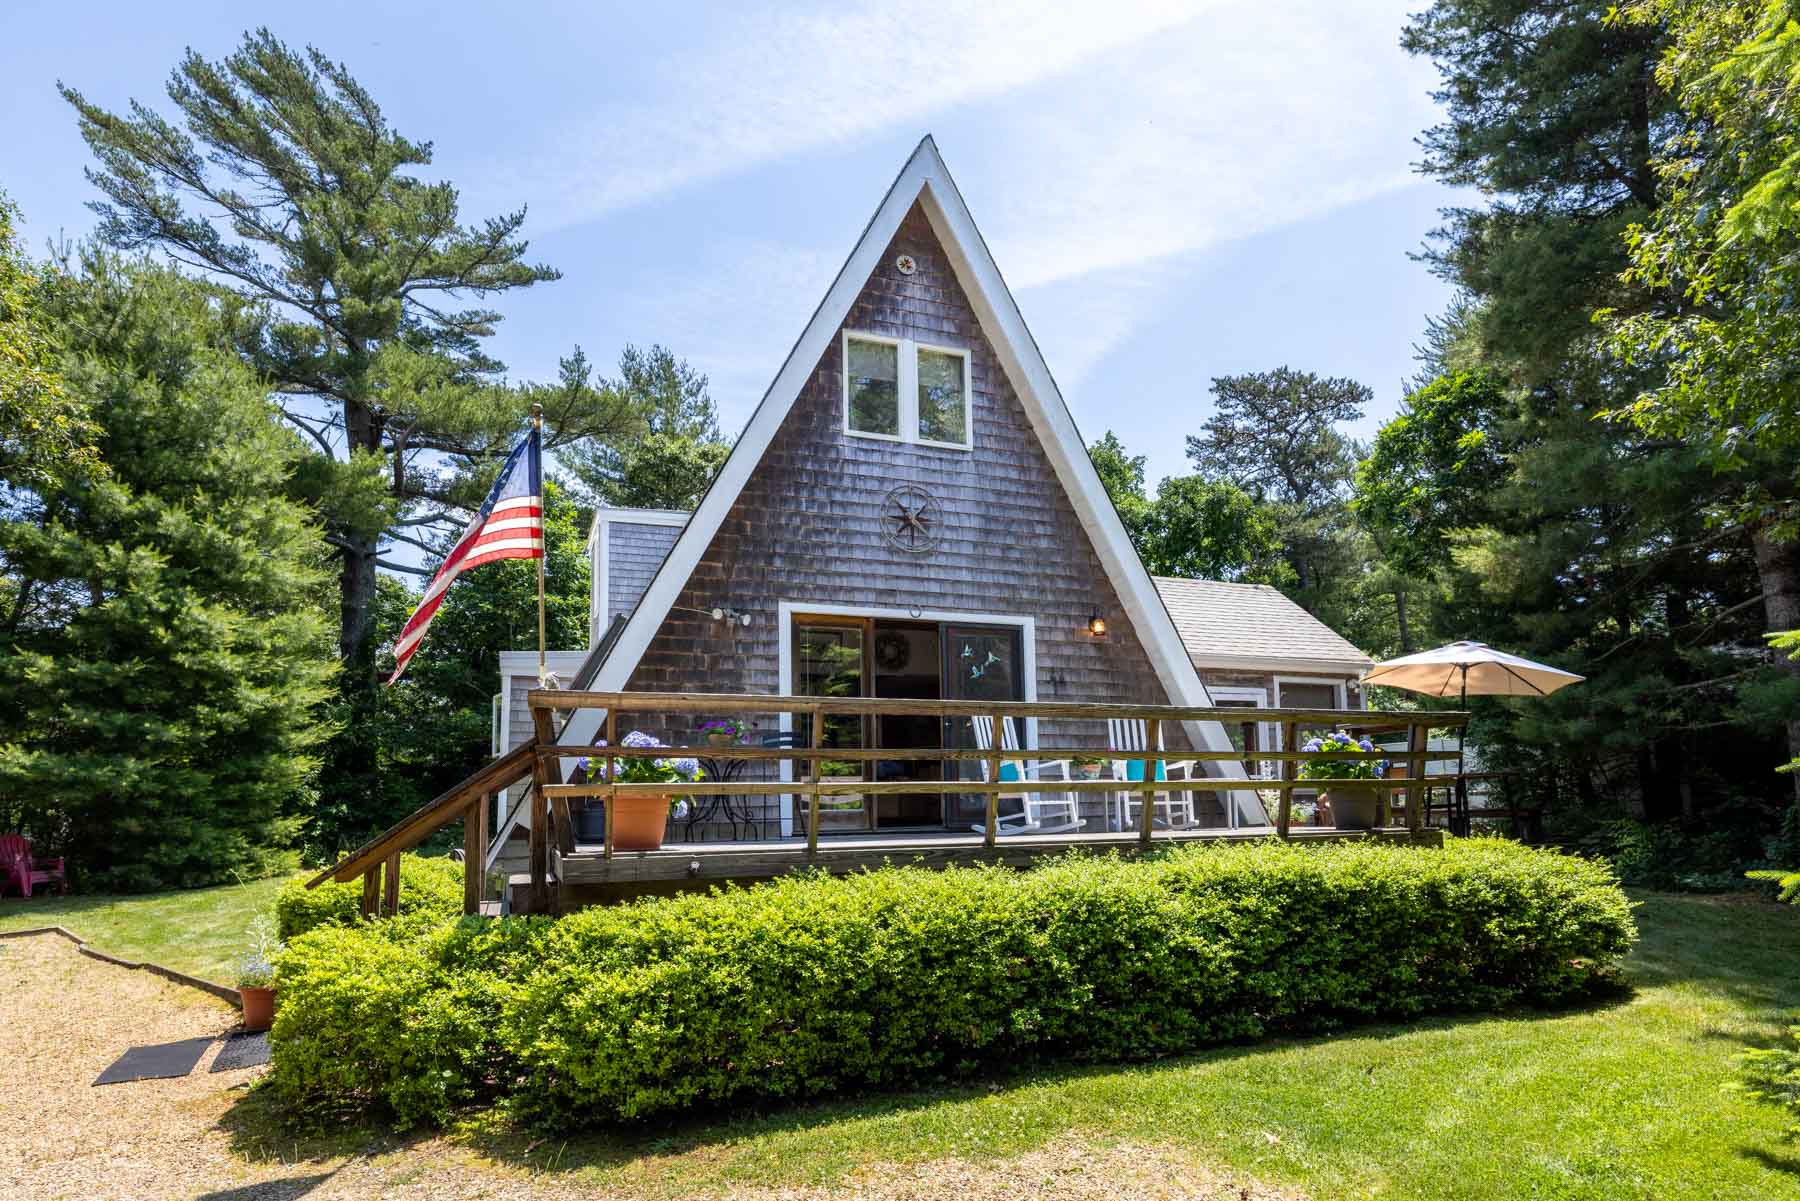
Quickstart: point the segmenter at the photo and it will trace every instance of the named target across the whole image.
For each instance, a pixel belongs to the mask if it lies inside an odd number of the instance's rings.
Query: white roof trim
[[[1046,363],[929,135],[906,162],[752,416],[747,427],[632,614],[592,688],[602,692],[622,689],[835,335],[913,203],[919,200],[1063,487],[1082,522],[1171,702],[1202,707],[1211,702],[1167,609],[1124,530]],[[1214,750],[1232,749],[1218,723],[1185,723],[1194,745]],[[1230,778],[1242,778],[1241,765],[1229,761],[1221,767]]]

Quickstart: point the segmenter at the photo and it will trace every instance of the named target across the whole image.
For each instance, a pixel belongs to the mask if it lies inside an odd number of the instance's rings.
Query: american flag
[[[540,434],[534,429],[509,455],[489,495],[424,592],[421,602],[409,619],[396,642],[396,669],[387,684],[398,680],[423,639],[449,587],[465,571],[499,559],[536,559],[544,556],[542,504]]]

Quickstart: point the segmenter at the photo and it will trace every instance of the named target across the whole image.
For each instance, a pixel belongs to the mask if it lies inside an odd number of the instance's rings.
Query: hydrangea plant
[[[1387,764],[1385,760],[1331,758],[1332,754],[1355,753],[1371,753],[1379,750],[1368,737],[1356,738],[1342,730],[1310,737],[1300,748],[1302,752],[1320,757],[1302,762],[1298,775],[1304,779],[1331,780],[1374,780],[1384,775]]]
[[[576,766],[588,780],[614,779],[617,783],[667,783],[698,780],[701,775],[697,760],[692,757],[634,757],[613,759],[598,756],[578,759]],[[620,740],[623,747],[672,749],[653,737],[640,731],[633,731]],[[685,800],[674,800],[671,805],[672,811],[685,810]],[[601,739],[596,745],[603,747],[608,744]]]

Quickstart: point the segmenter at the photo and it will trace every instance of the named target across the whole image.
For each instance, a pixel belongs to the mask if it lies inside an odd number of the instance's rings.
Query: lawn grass
[[[1154,1064],[1042,1072],[969,1088],[792,1108],[760,1117],[694,1121],[647,1130],[549,1138],[507,1130],[492,1114],[473,1119],[459,1134],[497,1159],[570,1175],[597,1188],[671,1197],[748,1185],[797,1186],[835,1181],[859,1164],[1011,1156],[1067,1140],[1172,1145],[1232,1172],[1302,1189],[1316,1198],[1516,1199],[1599,1201],[1800,1198],[1800,1151],[1781,1140],[1781,1114],[1721,1091],[1737,1049],[1779,1035],[1784,1013],[1800,1008],[1800,910],[1760,902],[1640,895],[1642,942],[1628,965],[1633,994],[1583,1011],[1443,1019],[1362,1029],[1332,1037],[1236,1047]]]
[[[37,895],[29,899],[10,896],[0,900],[0,931],[60,925],[87,940],[96,949],[133,961],[149,961],[226,985],[232,982],[232,962],[245,948],[245,931],[255,914],[270,912],[274,896],[282,881],[280,877],[190,891],[136,895]]]

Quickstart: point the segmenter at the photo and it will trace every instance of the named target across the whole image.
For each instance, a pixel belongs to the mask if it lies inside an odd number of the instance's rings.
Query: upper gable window
[[[844,337],[844,418],[846,431],[854,435],[961,449],[970,448],[971,407],[970,358],[967,350],[934,346],[878,335],[845,332]]]

